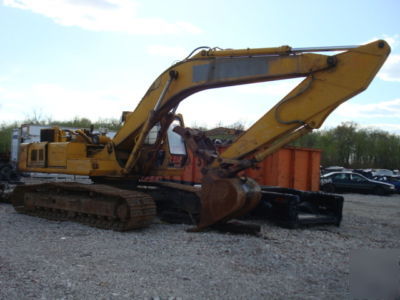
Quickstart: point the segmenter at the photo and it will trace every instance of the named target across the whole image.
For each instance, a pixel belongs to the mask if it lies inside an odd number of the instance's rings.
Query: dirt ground
[[[190,226],[164,224],[157,220],[147,229],[125,233],[101,230],[69,222],[55,222],[17,214],[9,204],[0,203],[0,299],[201,299],[349,299],[349,263],[351,251],[361,249],[400,249],[400,195],[382,196],[345,194],[344,216],[341,227],[327,226],[316,226],[292,230],[280,228],[266,221],[257,221],[262,227],[262,237],[218,233],[214,232],[192,233],[184,231]]]

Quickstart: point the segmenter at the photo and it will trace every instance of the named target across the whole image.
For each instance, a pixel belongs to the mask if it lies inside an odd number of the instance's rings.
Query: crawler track
[[[151,196],[141,192],[119,189],[111,186],[95,184],[89,185],[74,183],[44,183],[44,184],[20,186],[16,187],[12,196],[12,204],[17,212],[48,219],[62,221],[69,220],[104,229],[112,229],[118,231],[126,231],[140,228],[148,226],[156,214],[156,206]]]

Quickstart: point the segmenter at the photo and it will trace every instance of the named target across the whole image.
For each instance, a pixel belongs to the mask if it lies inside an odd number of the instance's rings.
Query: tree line
[[[358,124],[351,122],[345,122],[334,128],[312,132],[291,143],[292,146],[322,149],[321,164],[324,166],[330,166],[337,165],[349,168],[375,168],[400,169],[400,136],[382,130],[370,128],[361,128]],[[115,131],[119,129],[122,124],[116,119],[101,119],[95,122],[85,118],[75,118],[68,121],[44,120],[36,117],[32,117],[21,122],[0,125],[0,153],[10,151],[12,129],[18,127],[22,124],[47,125],[50,126],[56,125],[61,127],[80,128],[88,128],[92,125],[96,128],[107,128],[111,131]],[[243,123],[238,122],[226,127],[237,129],[244,129]]]
[[[321,164],[324,166],[342,166],[348,168],[373,168],[396,169],[400,169],[400,136],[379,129],[371,128],[361,128],[358,124],[351,122],[346,122],[332,129],[315,131],[293,142],[292,145],[301,147],[318,148],[322,150]]]

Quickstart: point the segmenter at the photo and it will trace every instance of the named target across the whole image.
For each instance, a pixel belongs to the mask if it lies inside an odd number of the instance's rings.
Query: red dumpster
[[[244,174],[256,180],[261,185],[279,186],[283,187],[292,188],[309,191],[319,191],[320,168],[321,150],[308,148],[286,147],[269,156],[254,169],[244,170]],[[162,179],[187,184],[199,184],[202,178],[201,169],[202,167],[201,160],[193,155],[189,150],[189,162],[185,167],[181,176],[152,177],[151,180],[158,180]],[[223,152],[223,148],[219,149]]]

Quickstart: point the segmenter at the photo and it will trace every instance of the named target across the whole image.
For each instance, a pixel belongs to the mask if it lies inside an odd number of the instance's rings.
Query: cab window
[[[182,137],[178,134],[173,131],[174,128],[181,125],[179,121],[180,120],[174,120],[169,127],[167,132],[169,145],[170,153],[173,155],[186,155],[186,150],[184,142]]]
[[[145,139],[144,143],[148,145],[154,145],[157,140],[158,135],[160,130],[160,125],[158,124],[156,124],[149,132],[146,138]]]
[[[349,180],[350,178],[349,179],[349,174],[341,173],[339,174],[337,174],[333,176],[333,180],[338,181]]]

